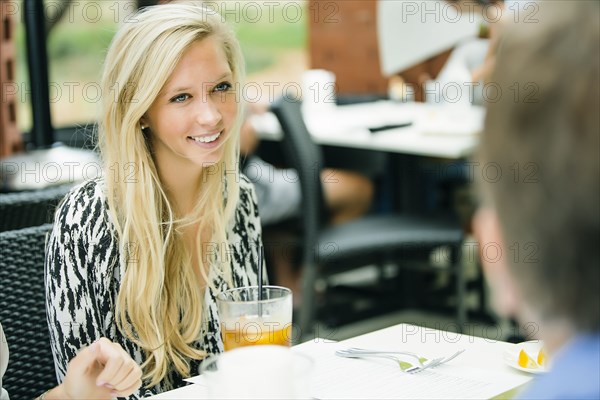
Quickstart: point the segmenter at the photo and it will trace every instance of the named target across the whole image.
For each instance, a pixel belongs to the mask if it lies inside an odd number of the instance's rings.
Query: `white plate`
[[[541,366],[537,368],[527,368],[521,367],[518,363],[518,357],[521,350],[523,350],[532,357],[533,357],[535,361],[540,350],[543,346],[543,341],[536,340],[532,341],[524,342],[517,344],[515,344],[512,350],[508,350],[504,352],[504,361],[511,367],[524,372],[536,374],[542,374],[548,372],[548,366],[543,367]]]

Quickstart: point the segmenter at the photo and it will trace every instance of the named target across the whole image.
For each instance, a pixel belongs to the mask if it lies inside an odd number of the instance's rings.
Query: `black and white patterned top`
[[[144,361],[143,351],[138,346],[126,339],[117,328],[115,317],[115,305],[124,272],[119,262],[119,251],[115,228],[109,217],[104,181],[100,178],[82,184],[72,190],[56,213],[53,230],[48,243],[46,259],[46,293],[48,321],[57,376],[61,383],[64,378],[68,362],[74,357],[79,349],[103,337],[120,344],[139,365]],[[240,196],[235,216],[227,231],[232,269],[233,285],[237,287],[257,284],[257,239],[262,243],[260,223],[253,186],[242,174],[240,180]],[[223,347],[214,293],[209,284],[205,292],[204,305],[206,320],[196,346],[212,354],[222,352]],[[129,398],[134,399],[164,391],[163,383],[151,388],[145,388],[145,382],[137,394]],[[229,289],[227,283],[211,270],[208,277],[218,291]],[[190,360],[191,375],[198,375],[200,362]],[[171,374],[175,387],[184,386],[183,377]]]

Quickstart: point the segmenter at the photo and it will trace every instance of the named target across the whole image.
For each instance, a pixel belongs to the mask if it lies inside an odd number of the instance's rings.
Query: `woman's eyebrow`
[[[179,92],[183,92],[188,91],[193,88],[187,86],[185,87],[179,87],[166,91],[165,90],[165,95],[175,94],[175,93]]]
[[[164,93],[165,97],[167,95],[174,94],[179,92],[183,92],[191,90],[193,88],[190,86],[180,86],[182,87],[177,87],[172,89],[166,90]],[[220,77],[214,80],[205,82],[206,83],[212,83],[220,81],[224,79],[225,78],[232,77],[232,73],[229,71],[220,75]]]

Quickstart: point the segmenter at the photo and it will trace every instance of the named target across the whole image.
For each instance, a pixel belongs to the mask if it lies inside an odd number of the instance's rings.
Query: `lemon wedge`
[[[533,369],[537,369],[538,365],[534,359],[527,353],[523,350],[520,350],[518,360],[518,365],[523,368]]]
[[[537,364],[542,367],[545,367],[547,363],[547,356],[543,349],[540,349],[537,359]]]

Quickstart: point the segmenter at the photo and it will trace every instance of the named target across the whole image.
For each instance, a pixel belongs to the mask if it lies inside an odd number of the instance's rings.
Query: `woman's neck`
[[[176,216],[183,217],[191,213],[198,200],[200,193],[202,173],[202,169],[198,167],[188,165],[170,165],[165,168],[158,168],[159,177],[163,185],[163,187],[174,209]]]
[[[202,170],[189,165],[172,168],[159,168],[159,175],[165,191],[172,206],[175,218],[183,218],[191,214],[198,201],[200,194],[202,174]],[[199,226],[197,222],[183,227],[182,234],[183,244],[189,253],[191,259],[191,263],[197,276],[198,284],[203,288],[206,284],[205,280],[198,267],[199,261],[196,242]]]

